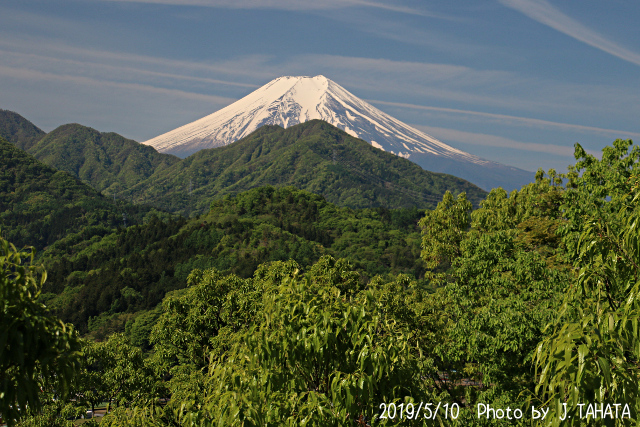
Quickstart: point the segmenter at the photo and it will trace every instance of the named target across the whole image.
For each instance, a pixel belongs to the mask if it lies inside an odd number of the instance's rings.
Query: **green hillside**
[[[153,148],[125,138],[115,133],[101,133],[91,128],[76,124],[68,124],[59,127],[46,135],[34,146],[27,150],[35,157],[48,165],[68,172],[105,194],[118,194],[150,176],[155,172],[159,172],[180,161],[177,157],[159,153]]]
[[[14,144],[18,147],[24,150],[28,150],[39,140],[45,135],[45,132],[40,129],[32,123],[20,115],[14,112],[0,109],[0,137]]]
[[[3,236],[18,246],[31,245],[41,249],[63,238],[70,238],[70,234],[80,233],[85,238],[110,232],[116,227],[124,224],[123,213],[129,224],[139,223],[150,208],[117,202],[117,206],[112,199],[103,196],[95,190],[63,171],[58,171],[38,161],[32,156],[0,137],[0,228]]]
[[[493,189],[476,210],[462,193],[457,198],[447,191],[434,210],[337,207],[318,195],[291,187],[261,187],[212,201],[209,212],[197,218],[148,216],[148,221],[99,236],[74,235],[54,242],[41,259],[49,276],[40,293],[41,268],[29,264],[0,237],[0,314],[0,341],[8,343],[4,364],[10,392],[27,383],[44,407],[14,405],[17,399],[0,401],[2,412],[29,425],[96,425],[95,420],[80,420],[89,408],[108,401],[107,414],[99,421],[104,426],[250,425],[367,425],[536,426],[533,415],[550,414],[550,425],[635,425],[640,407],[640,343],[637,330],[640,319],[640,146],[618,139],[597,158],[576,144],[576,164],[566,174],[538,171],[535,182],[509,194],[502,188]],[[10,144],[0,140],[3,158],[2,197],[26,197],[21,210],[44,202],[26,195],[42,196],[38,182],[45,181],[52,171]],[[61,171],[50,190],[63,189],[82,201],[81,192],[66,181]],[[479,410],[512,411],[513,417],[481,418]],[[59,319],[73,322],[86,339],[77,338]],[[27,342],[52,348],[40,357]],[[61,394],[57,378],[64,374],[69,393]],[[27,369],[38,374],[52,372],[55,378],[20,375]],[[416,421],[416,403],[429,415]],[[40,362],[51,362],[53,371],[41,368]],[[595,411],[611,414],[595,421]],[[442,404],[440,416],[431,403]],[[68,369],[54,364],[70,362]]]
[[[475,206],[487,193],[465,180],[450,175],[428,172],[412,162],[377,149],[322,121],[315,120],[285,129],[275,126],[264,126],[244,139],[224,147],[200,151],[183,160],[171,155],[162,154],[147,146],[113,133],[103,133],[78,124],[63,125],[46,135],[34,125],[14,112],[3,111],[0,117],[0,133],[47,165],[69,173],[106,195],[155,206],[163,210],[190,216],[206,212],[212,200],[265,185],[292,186],[322,195],[331,203],[354,208],[383,207],[390,209],[404,207],[433,208],[447,189],[455,194],[465,191]]]
[[[332,205],[320,196],[290,187],[262,187],[214,202],[206,215],[188,221],[180,218],[162,221],[154,217],[146,224],[122,229],[101,239],[80,240],[56,243],[45,255],[49,278],[45,287],[47,305],[58,310],[59,315],[66,321],[73,322],[80,331],[99,337],[122,328],[138,311],[153,309],[168,291],[184,287],[189,273],[195,268],[214,268],[243,277],[251,277],[259,265],[265,262],[294,260],[304,267],[311,265],[324,255],[346,258],[364,278],[389,274],[406,273],[416,277],[424,274],[424,266],[420,258],[420,235],[417,223],[425,211],[415,209],[387,210],[383,208],[356,210]]]
[[[188,215],[207,211],[211,200],[264,185],[291,186],[322,195],[331,203],[354,208],[377,207],[393,208],[408,207],[426,208],[435,206],[447,189],[453,193],[465,192],[476,206],[487,193],[474,185],[454,176],[428,172],[412,162],[380,150],[322,121],[314,120],[285,129],[275,126],[263,126],[247,137],[228,146],[200,151],[164,170],[159,170],[148,179],[135,186],[127,193],[137,202],[148,203],[163,209]]]

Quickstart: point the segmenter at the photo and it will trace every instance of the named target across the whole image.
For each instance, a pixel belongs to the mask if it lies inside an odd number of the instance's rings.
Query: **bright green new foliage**
[[[127,335],[112,335],[107,341],[88,345],[76,399],[89,405],[103,397],[117,402],[117,408],[103,420],[104,425],[225,426],[518,425],[636,425],[640,403],[640,165],[640,148],[619,139],[597,159],[576,146],[577,163],[566,176],[539,171],[534,182],[510,194],[495,188],[474,212],[464,193],[455,198],[450,193],[420,221],[423,260],[430,271],[414,267],[399,258],[418,258],[414,247],[419,237],[401,230],[415,225],[416,211],[398,211],[405,220],[384,209],[357,211],[341,210],[317,197],[291,188],[261,188],[213,203],[208,216],[176,225],[171,233],[160,233],[163,222],[139,229],[133,227],[84,253],[110,260],[119,303],[123,320],[142,300],[153,295],[143,279],[153,262],[167,295],[156,310],[149,306],[126,326]],[[390,420],[380,404],[395,403],[396,409],[418,402],[439,402],[457,407],[456,419],[411,420],[408,413]],[[103,276],[82,272],[89,265],[77,257],[78,266],[53,270],[61,282],[94,289]],[[627,419],[580,418],[578,404],[621,404]],[[478,418],[476,404],[488,403],[497,408],[521,409],[526,416],[521,421]],[[3,268],[3,284],[26,283],[15,250],[4,249],[12,261]],[[162,259],[172,260],[174,284],[188,277],[185,289],[168,286]],[[552,408],[545,420],[531,420],[531,407]],[[104,252],[115,242],[128,242],[127,252]],[[128,342],[129,338],[149,349],[148,358]],[[2,339],[12,344],[14,328],[7,327]],[[155,234],[166,243],[145,249]],[[103,297],[102,305],[115,313],[116,304]],[[380,269],[376,266],[388,262],[395,270]],[[333,258],[326,253],[345,255],[350,260]],[[2,364],[9,357],[1,345]],[[571,418],[562,419],[564,404]],[[3,372],[16,373],[13,365]],[[400,252],[402,244],[413,249]]]
[[[398,423],[381,419],[380,403],[404,403],[433,400],[433,370],[429,359],[423,358],[418,340],[395,303],[402,300],[402,294],[416,283],[403,279],[387,286],[378,278],[366,284],[346,261],[324,256],[305,273],[294,261],[262,264],[252,278],[243,280],[233,275],[223,275],[214,270],[194,271],[190,277],[190,286],[183,292],[168,296],[163,305],[163,313],[154,330],[155,356],[162,362],[157,365],[173,376],[167,385],[172,401],[162,409],[150,406],[129,411],[127,416],[115,413],[106,420],[111,425],[125,425],[125,419],[132,423],[165,425],[204,426],[210,425],[279,426],[283,425],[340,426]]]
[[[585,422],[577,417],[579,403],[616,403],[629,406],[630,418],[616,420],[609,418],[598,421],[591,419],[591,423],[634,425],[640,406],[640,343],[638,325],[640,317],[640,302],[637,297],[640,290],[640,210],[638,206],[640,202],[640,149],[636,145],[629,151],[630,141],[618,141],[603,151],[603,160],[597,160],[577,147],[576,153],[579,160],[568,191],[566,211],[569,221],[563,230],[577,277],[568,291],[558,320],[549,327],[549,335],[538,347],[536,362],[540,374],[538,392],[560,411],[562,403],[566,403],[569,414],[574,417],[565,424],[578,425]]]
[[[211,365],[207,399],[203,411],[186,413],[186,417],[193,417],[206,425],[250,425],[279,426],[283,425],[338,426],[370,423],[380,416],[380,402],[401,402],[426,399],[429,394],[424,383],[426,370],[420,359],[414,336],[391,317],[386,316],[384,308],[373,292],[361,288],[347,265],[326,256],[306,274],[296,270],[282,280],[275,290],[265,297],[263,311],[258,323],[244,334],[234,349]],[[377,419],[376,424],[385,422]]]
[[[460,404],[463,412],[459,420],[463,425],[482,423],[475,414],[476,404],[490,402],[498,407],[525,408],[525,397],[533,393],[535,382],[531,362],[536,345],[542,339],[544,326],[554,318],[562,291],[570,276],[553,261],[557,248],[554,231],[558,225],[558,209],[554,201],[559,192],[553,179],[546,179],[543,174],[538,174],[538,181],[508,195],[500,188],[492,190],[479,209],[471,213],[471,207],[461,194],[456,201],[448,194],[434,211],[428,212],[420,223],[423,230],[422,257],[435,272],[429,275],[438,288],[434,294],[422,300],[415,314],[424,318],[420,331],[433,345],[425,354],[433,360],[439,374],[434,383],[453,401]]]
[[[63,394],[70,388],[71,382],[79,367],[79,354],[80,346],[76,335],[72,328],[50,315],[46,307],[36,301],[47,275],[29,262],[33,260],[33,252],[20,252],[11,244],[0,237],[0,414],[10,426],[26,413],[27,408],[36,409],[41,406],[41,390],[54,390],[59,394]]]
[[[472,205],[467,199],[465,193],[460,193],[456,200],[448,190],[435,210],[426,212],[425,216],[419,223],[422,229],[423,238],[421,255],[430,269],[434,269],[440,266],[448,266],[454,258],[460,255],[460,244],[469,228]]]

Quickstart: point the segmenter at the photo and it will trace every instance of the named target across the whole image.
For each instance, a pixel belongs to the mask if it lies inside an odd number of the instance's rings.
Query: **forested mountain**
[[[59,127],[47,134],[22,116],[12,111],[0,110],[0,137],[28,152],[43,163],[56,169],[66,171],[101,192],[108,195],[116,194],[147,178],[155,172],[177,163],[180,159],[172,155],[159,153],[153,148],[123,137],[113,132],[103,133],[79,124],[67,124]]]
[[[510,191],[533,181],[534,173],[481,158],[453,147],[393,117],[354,95],[335,82],[321,75],[316,76],[285,76],[274,79],[241,99],[214,113],[144,142],[161,152],[173,154],[183,158],[203,149],[228,145],[248,136],[264,125],[275,125],[286,128],[315,119],[322,120],[380,149],[410,160],[430,171],[455,175],[471,182],[488,191],[498,186]]]
[[[29,254],[18,254],[0,237],[0,286],[5,316],[0,316],[0,339],[10,344],[2,361],[10,392],[26,382],[35,392],[26,404],[13,392],[0,409],[28,425],[68,426],[96,404],[110,402],[101,426],[291,425],[336,426],[371,425],[572,426],[595,425],[629,426],[637,424],[640,407],[640,341],[637,330],[640,319],[640,147],[618,139],[597,158],[576,145],[576,164],[565,174],[537,172],[535,182],[509,194],[500,188],[491,191],[476,210],[462,193],[455,197],[447,191],[434,210],[351,209],[332,205],[318,195],[288,187],[263,187],[213,201],[209,214],[191,220],[152,216],[146,224],[123,228],[102,237],[63,239],[50,246],[43,259],[50,276],[41,295],[38,267],[21,268]],[[69,361],[69,369],[40,367],[30,347],[21,344],[26,336],[52,352],[45,360]],[[81,341],[50,312],[73,321],[88,339]],[[20,374],[25,370],[23,360],[28,362],[43,382]],[[66,381],[70,394],[60,393],[58,378]],[[35,329],[46,321],[57,327]]]
[[[145,214],[151,211],[151,208],[116,202],[103,196],[94,189],[63,171],[58,171],[38,161],[32,156],[0,137],[0,225],[3,236],[18,246],[31,245],[41,249],[62,238],[69,238],[70,234],[82,233],[85,238],[110,232],[116,227],[124,224],[124,218],[131,224],[141,222]]]
[[[14,112],[0,109],[0,137],[14,144],[18,147],[27,151],[39,140],[45,135],[45,132],[40,129],[32,123],[20,115]]]
[[[115,133],[102,133],[78,124],[63,125],[46,135],[25,119],[15,113],[5,112],[6,122],[0,124],[0,131],[12,136],[16,144],[47,165],[68,172],[101,192],[138,203],[147,203],[163,210],[190,216],[207,212],[211,200],[266,185],[292,186],[325,196],[329,202],[354,208],[383,207],[390,209],[404,207],[433,208],[447,190],[456,194],[464,191],[475,206],[486,195],[485,191],[462,179],[449,175],[426,171],[410,161],[375,148],[323,121],[314,120],[285,129],[277,126],[263,126],[245,138],[225,147],[201,151],[183,160],[171,155],[158,153],[152,147],[129,140]]]
[[[466,192],[470,200],[476,205],[487,193],[465,180],[449,175],[429,172],[407,160],[380,150],[320,120],[314,120],[285,129],[277,126],[263,126],[247,137],[228,146],[200,151],[168,168],[156,172],[148,179],[135,186],[127,193],[137,202],[147,203],[166,210],[187,215],[205,212],[211,200],[264,185],[285,186],[289,185],[322,195],[331,203],[354,208],[377,207],[393,208],[408,207],[433,208],[447,190],[455,193]]]
[[[320,196],[290,187],[279,188],[263,187],[215,201],[206,215],[187,221],[183,219],[165,220],[153,219],[146,224],[122,229],[101,239],[77,239],[72,242],[64,241],[52,246],[45,255],[49,278],[45,288],[47,304],[57,310],[64,320],[73,322],[80,331],[100,336],[123,328],[126,321],[133,318],[136,311],[153,309],[168,291],[184,287],[189,273],[195,268],[212,268],[250,278],[260,263],[293,259],[303,267],[309,266],[326,254],[348,259],[364,279],[377,275],[408,273],[417,278],[424,273],[424,266],[419,258],[420,238],[417,222],[424,212],[415,208],[390,211],[384,208],[357,210],[335,206]]]
[[[29,153],[44,163],[57,169],[66,171],[107,195],[118,194],[149,177],[155,172],[160,172],[180,160],[172,155],[158,153],[155,149],[125,138],[115,133],[102,133],[88,127],[77,124],[68,124],[59,127],[49,133],[28,149]]]

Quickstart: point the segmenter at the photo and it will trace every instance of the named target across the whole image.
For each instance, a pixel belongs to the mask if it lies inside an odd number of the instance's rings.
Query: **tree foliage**
[[[120,202],[116,204],[93,189],[65,172],[56,170],[38,161],[28,154],[0,138],[0,226],[2,226],[2,236],[19,247],[31,245],[41,250],[61,239],[78,239],[79,235],[86,239],[98,238],[110,233],[119,226],[124,226],[123,213],[129,225],[143,222],[143,218],[152,209]]]
[[[115,133],[101,133],[91,128],[76,124],[68,124],[59,127],[44,136],[35,144],[28,148],[28,152],[40,161],[59,170],[67,172],[99,191],[109,196],[119,196],[125,190],[130,188],[154,174],[180,161],[177,157],[157,152],[154,148],[123,137]]]
[[[164,367],[172,378],[168,383],[172,402],[159,413],[151,407],[141,412],[129,411],[131,417],[152,417],[154,423],[178,423],[182,425],[323,425],[349,425],[369,423],[380,416],[379,402],[413,402],[433,396],[423,382],[433,371],[428,361],[422,359],[419,343],[410,327],[398,317],[389,314],[385,302],[392,290],[416,288],[416,283],[403,280],[385,286],[380,278],[365,286],[346,261],[324,256],[305,273],[294,261],[269,263],[261,266],[252,278],[243,280],[233,275],[226,276],[215,270],[195,270],[190,277],[190,287],[178,297],[168,296],[163,304],[163,314],[155,327],[152,340]],[[110,425],[121,425],[115,415],[109,418]]]
[[[262,263],[293,259],[305,269],[325,254],[348,259],[364,279],[378,275],[404,273],[419,277],[424,274],[424,266],[419,257],[420,234],[417,222],[424,212],[417,209],[388,210],[380,209],[353,210],[332,205],[320,196],[288,187],[281,188],[261,187],[236,196],[213,202],[209,214],[190,220],[152,217],[143,225],[129,227],[101,238],[69,240],[52,245],[44,256],[50,278],[45,290],[48,304],[66,321],[72,322],[82,333],[91,332],[95,338],[102,339],[110,332],[123,332],[130,321],[130,332],[137,321],[133,313],[145,313],[158,305],[167,292],[184,287],[191,270],[215,268],[223,273],[232,273],[243,278],[250,278]]]
[[[69,391],[73,379],[79,367],[79,354],[80,346],[73,328],[52,316],[44,305],[36,301],[47,275],[33,264],[33,251],[21,252],[4,239],[0,239],[0,413],[8,424],[12,425],[29,411],[38,410],[41,406],[41,393],[45,391],[63,395]]]
[[[638,331],[640,278],[640,244],[638,228],[640,224],[640,148],[627,141],[618,140],[604,151],[602,161],[586,154],[580,146],[576,146],[576,157],[579,161],[570,173],[565,208],[568,221],[562,229],[568,246],[568,256],[573,262],[576,278],[567,292],[558,318],[549,328],[548,336],[538,346],[536,361],[540,376],[538,391],[549,403],[558,408],[565,402],[570,414],[577,418],[578,404],[588,402],[604,404],[611,403],[630,404],[633,418],[623,422],[630,426],[640,410],[640,399],[638,387],[640,375],[640,344]],[[614,420],[605,420],[604,424],[613,426]],[[577,425],[575,420],[567,423]]]
[[[31,147],[41,138],[45,135],[45,132],[40,129],[32,123],[20,115],[14,112],[0,109],[0,137],[14,144],[19,148],[23,150],[27,150]]]
[[[475,185],[454,176],[430,172],[408,160],[375,148],[368,143],[353,137],[325,122],[313,120],[286,129],[276,126],[263,126],[247,137],[228,146],[199,151],[170,167],[160,170],[127,192],[138,201],[150,204],[162,209],[187,215],[206,212],[212,199],[219,199],[226,195],[235,195],[253,188],[267,185],[276,186],[291,186],[324,196],[330,203],[353,208],[368,208],[383,207],[389,209],[417,207],[422,209],[435,206],[447,189],[456,194],[464,190],[471,201],[477,204],[486,193]]]
[[[86,361],[75,396],[88,402],[104,390],[118,406],[102,421],[106,425],[200,426],[215,425],[520,425],[632,425],[637,422],[640,346],[638,330],[640,279],[640,149],[628,141],[616,141],[598,161],[576,145],[576,162],[567,175],[538,171],[536,181],[508,194],[500,188],[492,190],[475,211],[464,193],[457,196],[447,192],[432,211],[338,208],[316,195],[291,188],[260,188],[212,202],[209,214],[193,220],[152,219],[147,224],[75,246],[79,252],[56,263],[52,274],[66,286],[48,301],[60,303],[106,282],[102,312],[90,319],[90,326],[118,318],[127,334],[113,334],[105,342],[85,344]],[[436,419],[383,418],[382,402],[406,409],[422,402],[438,402],[458,409],[455,421],[441,413]],[[629,404],[631,416],[624,419],[580,416],[580,404]],[[494,420],[478,417],[476,404],[523,410],[523,420]],[[531,420],[531,409],[552,408],[545,420]],[[159,307],[142,305],[149,298],[163,299]],[[143,345],[146,353],[131,345],[133,340]],[[572,418],[562,419],[565,407]]]

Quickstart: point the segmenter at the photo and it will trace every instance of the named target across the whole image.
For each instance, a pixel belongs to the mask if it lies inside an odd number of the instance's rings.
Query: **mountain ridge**
[[[65,171],[57,170],[39,161],[33,156],[0,137],[0,224],[3,236],[18,246],[32,245],[40,250],[65,237],[89,239],[93,236],[104,235],[125,224],[141,223],[143,216],[152,211],[149,207],[135,206],[119,201],[115,203],[90,186],[82,182]]]
[[[156,171],[161,170],[178,162],[178,158],[168,154],[159,153],[152,147],[144,145],[113,132],[100,132],[92,128],[73,123],[60,126],[47,134],[27,151],[36,158],[51,166],[68,172],[105,194],[112,195],[124,190],[149,177]]]
[[[30,149],[37,141],[47,134],[34,124],[16,112],[0,109],[0,137],[13,144],[19,148],[26,151]]]
[[[475,183],[487,190],[500,185],[510,190],[532,181],[534,177],[533,173],[481,158],[450,146],[429,135],[406,124],[359,98],[326,77],[320,75],[315,77],[303,76],[285,76],[273,80],[237,101],[214,113],[143,142],[154,147],[161,152],[170,153],[185,158],[201,149],[225,146],[245,137],[263,125],[279,125],[285,128],[314,119],[324,120],[353,136],[364,140],[377,148],[411,160],[430,171],[450,173]]]
[[[325,196],[330,202],[355,208],[380,207],[390,208],[405,207],[434,208],[447,190],[457,193],[465,190],[476,206],[486,192],[460,178],[428,172],[404,159],[378,149],[323,121],[313,120],[287,129],[274,125],[263,126],[244,139],[228,146],[201,151],[183,160],[171,155],[157,153],[153,147],[143,145],[114,133],[103,133],[91,128],[77,124],[62,125],[46,135],[30,147],[29,153],[53,168],[68,172],[104,194],[144,204],[151,204],[161,209],[189,216],[206,212],[212,200],[266,185],[291,186]]]
[[[331,203],[356,208],[379,206],[389,208],[416,206],[420,208],[435,207],[447,190],[457,193],[465,190],[475,206],[487,193],[476,186],[458,177],[425,171],[416,164],[378,149],[323,121],[313,120],[286,129],[272,125],[263,126],[247,137],[227,146],[199,151],[171,167],[134,186],[126,195],[139,202],[148,203],[166,210],[168,201],[180,207],[177,212],[196,211],[203,211],[207,208],[203,201],[239,193],[248,189],[265,185],[284,186],[288,185],[322,195]]]

